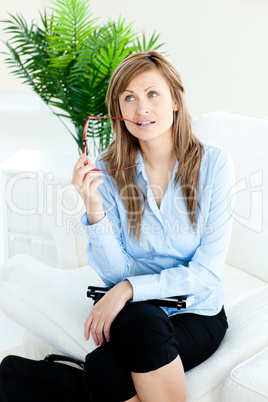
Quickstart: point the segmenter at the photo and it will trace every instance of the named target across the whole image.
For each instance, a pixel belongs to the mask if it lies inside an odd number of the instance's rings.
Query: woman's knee
[[[127,400],[134,396],[136,393],[131,374],[117,350],[115,350],[110,342],[99,347],[86,356],[84,375],[85,382],[88,394],[92,401],[110,401]]]

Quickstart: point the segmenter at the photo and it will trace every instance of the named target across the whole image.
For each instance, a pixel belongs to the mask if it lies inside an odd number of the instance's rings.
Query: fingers
[[[104,343],[103,330],[103,323],[101,322],[94,322],[92,326],[91,327],[91,333],[93,338],[96,345],[97,346],[99,346],[103,344]]]
[[[84,154],[80,156],[77,162],[74,167],[73,174],[73,179],[77,176],[78,172],[81,172],[81,170],[84,166],[85,168],[85,162],[87,162],[87,163],[86,167],[87,165],[88,167],[92,166],[90,159]],[[96,166],[94,165],[93,165],[92,169]]]
[[[85,185],[87,186],[91,184],[95,182],[92,180],[98,177],[102,176],[102,172],[94,171],[92,171],[92,167],[88,172],[84,174],[84,179],[83,177],[82,185],[86,184]],[[90,165],[91,167],[95,165]],[[82,172],[81,175],[83,174]]]
[[[85,178],[88,174],[91,174],[93,178],[94,177],[98,176],[100,173],[101,172],[95,171],[92,170],[96,167],[95,166],[94,164],[88,164],[88,165],[78,168],[80,169],[74,170],[73,179],[74,184],[82,185],[83,182]]]
[[[110,331],[111,323],[105,323],[103,331],[104,335],[105,338],[108,343],[110,340]]]
[[[95,317],[91,316],[91,314],[90,314],[87,319],[84,326],[84,336],[86,341],[87,339],[88,341],[90,332],[97,347],[103,344],[105,340],[108,342],[110,341],[110,332],[111,322],[109,321],[104,322],[106,321],[99,320]]]
[[[78,162],[75,166],[72,180],[72,184],[73,184],[78,192],[82,190],[83,191],[88,190],[89,187],[94,180],[96,178],[101,176],[102,174],[101,172],[92,170],[96,167],[94,164],[90,164],[90,162],[88,165],[84,166],[82,162],[83,162],[84,158],[79,158]],[[102,183],[100,182],[99,181],[98,185]],[[94,189],[95,191],[95,187],[94,185]]]
[[[92,193],[93,194],[95,193],[99,185],[103,183],[105,181],[102,178],[96,179],[93,180],[94,177],[90,176],[86,178],[82,186],[85,192],[89,187],[90,185],[90,190]],[[101,176],[101,174],[98,174],[98,176]]]
[[[91,165],[91,162],[89,158],[86,158],[88,157],[84,154],[82,154],[79,158],[77,162],[74,167],[74,170],[76,170],[84,166],[85,161],[87,161],[89,165],[90,163]]]
[[[103,343],[103,339],[102,328],[103,327],[96,316],[94,314],[94,309],[89,315],[85,323],[84,328],[84,336],[86,341],[87,339],[88,341],[90,332],[91,332],[94,341],[97,347]]]
[[[102,345],[104,343],[103,328],[104,326],[102,322],[98,321],[95,319],[88,319],[86,322],[84,328],[84,336],[86,341],[87,339],[88,341],[90,332],[93,338],[95,344],[98,346]]]
[[[84,336],[85,340],[88,340],[89,339],[89,335],[92,321],[92,319],[91,315],[89,315],[85,323],[84,328]]]

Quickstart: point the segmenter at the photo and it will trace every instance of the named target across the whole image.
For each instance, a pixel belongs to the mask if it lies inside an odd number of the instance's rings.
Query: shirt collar
[[[145,170],[145,168],[143,158],[140,150],[138,148],[136,160],[136,164],[138,164],[137,168],[136,166],[137,172],[137,176],[141,173],[142,173],[144,178],[145,174],[144,176]]]

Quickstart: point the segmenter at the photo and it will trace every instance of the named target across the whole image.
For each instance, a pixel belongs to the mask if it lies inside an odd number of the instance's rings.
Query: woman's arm
[[[128,300],[132,299],[133,293],[132,287],[129,281],[124,281],[119,283],[106,293],[93,307],[85,323],[84,328],[84,332],[85,340],[89,340],[90,331],[96,345],[97,346],[102,345],[104,341],[104,337],[107,342],[111,341],[110,340],[110,329],[111,325],[115,318],[118,314],[123,308]]]
[[[95,224],[90,224],[88,220],[88,214],[86,213],[81,217],[81,221],[84,225],[88,238],[87,255],[90,266],[95,270],[102,279],[105,284],[112,286],[124,280],[127,276],[131,274],[135,262],[132,257],[128,254],[123,244],[122,227],[122,223],[116,198],[118,195],[115,190],[113,181],[107,172],[103,172],[103,183],[98,188],[98,192],[103,201],[104,217]],[[105,168],[104,162],[96,161],[97,168]],[[126,211],[121,211],[124,215]]]

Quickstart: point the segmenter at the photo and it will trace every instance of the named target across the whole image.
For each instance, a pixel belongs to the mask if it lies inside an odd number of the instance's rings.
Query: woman
[[[184,90],[178,73],[166,58],[156,52],[133,54],[123,61],[113,73],[107,93],[109,116],[120,117],[131,121],[112,120],[112,125],[115,138],[106,151],[101,154],[94,166],[83,154],[75,166],[72,182],[84,200],[86,212],[81,219],[85,226],[89,239],[87,251],[89,263],[111,289],[92,309],[85,323],[85,340],[91,334],[98,348],[87,356],[86,382],[92,401],[170,402],[186,401],[185,372],[207,359],[217,348],[221,342],[228,326],[223,306],[224,300],[223,278],[225,258],[230,238],[233,204],[228,198],[229,191],[234,182],[232,161],[224,150],[208,144],[202,144],[194,135],[191,128],[191,119],[187,111],[184,99]],[[149,304],[146,300],[185,294],[194,295],[195,302],[187,309],[163,308]],[[96,166],[100,169],[121,169],[137,164],[134,168],[107,172],[93,171]]]

